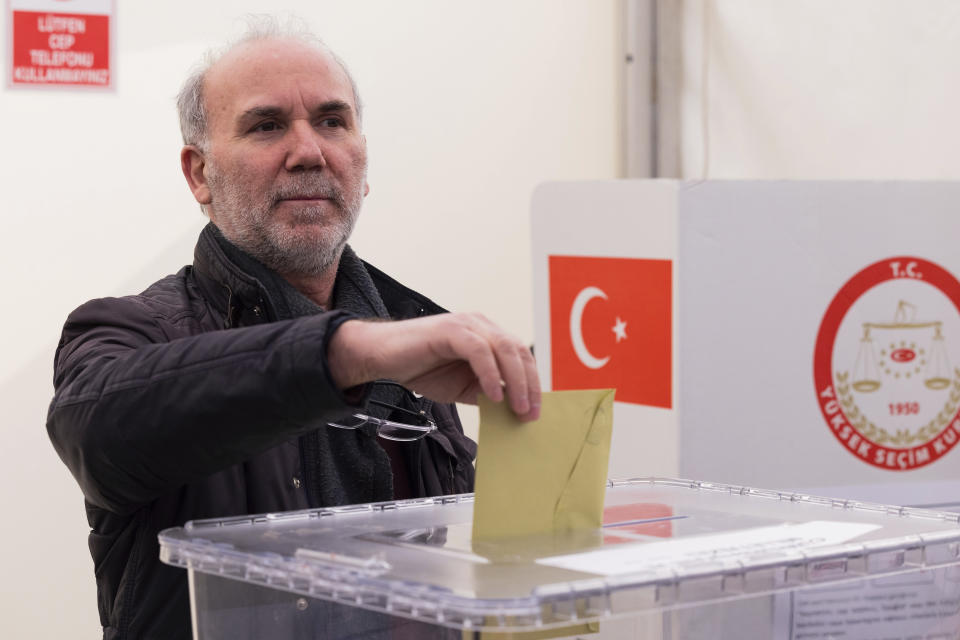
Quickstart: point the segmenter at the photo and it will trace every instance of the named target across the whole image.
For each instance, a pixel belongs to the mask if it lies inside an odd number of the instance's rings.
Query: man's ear
[[[206,162],[203,152],[194,145],[186,145],[181,149],[180,158],[182,171],[190,189],[198,203],[202,205],[207,205],[211,203],[210,191],[204,171]]]

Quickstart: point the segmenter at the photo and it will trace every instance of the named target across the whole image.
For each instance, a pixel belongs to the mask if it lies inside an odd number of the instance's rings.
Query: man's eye
[[[320,126],[328,128],[342,127],[343,124],[340,118],[330,117],[332,118],[325,118],[320,121]]]
[[[260,132],[270,132],[275,131],[279,129],[278,123],[271,121],[268,121],[261,123],[254,127],[253,131]]]

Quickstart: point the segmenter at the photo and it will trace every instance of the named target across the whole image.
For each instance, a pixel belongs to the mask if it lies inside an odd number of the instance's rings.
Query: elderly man
[[[368,190],[366,146],[356,88],[344,65],[317,40],[267,29],[250,33],[187,80],[179,100],[184,143],[180,163],[190,189],[211,219],[196,245],[195,262],[133,297],[93,300],[76,309],[67,320],[55,359],[55,394],[46,424],[54,446],[83,489],[90,528],[89,545],[94,561],[104,638],[179,638],[191,633],[185,572],[159,563],[157,532],[195,519],[472,491],[474,445],[463,433],[451,402],[473,402],[479,392],[506,403],[523,419],[534,419],[539,413],[540,387],[530,350],[480,315],[450,314],[358,258],[346,243]],[[412,424],[410,429],[381,422],[376,419]]]

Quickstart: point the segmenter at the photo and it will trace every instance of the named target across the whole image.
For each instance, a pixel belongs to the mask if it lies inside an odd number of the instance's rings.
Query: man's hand
[[[539,418],[541,389],[535,364],[530,349],[480,314],[442,314],[418,319],[390,322],[351,320],[341,325],[330,341],[327,355],[332,377],[339,388],[344,389],[377,379],[391,379],[436,401],[475,403],[480,391],[496,402],[503,400],[505,392],[511,408],[523,421]]]

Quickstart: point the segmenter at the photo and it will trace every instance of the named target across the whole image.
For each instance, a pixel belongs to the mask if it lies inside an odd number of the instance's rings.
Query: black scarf
[[[311,507],[321,507],[391,500],[393,496],[393,478],[389,457],[379,444],[376,434],[372,429],[345,430],[326,426],[300,437],[298,442],[304,474],[304,483]],[[325,310],[303,295],[279,275],[228,241],[216,227],[210,225],[219,245],[229,259],[249,276],[255,278],[267,294],[276,320],[292,319],[321,313]],[[344,249],[338,268],[332,298],[334,308],[349,311],[360,317],[391,318],[363,263],[348,245]],[[396,405],[402,392],[374,384],[364,412],[384,419],[390,412],[373,404],[370,399]]]

